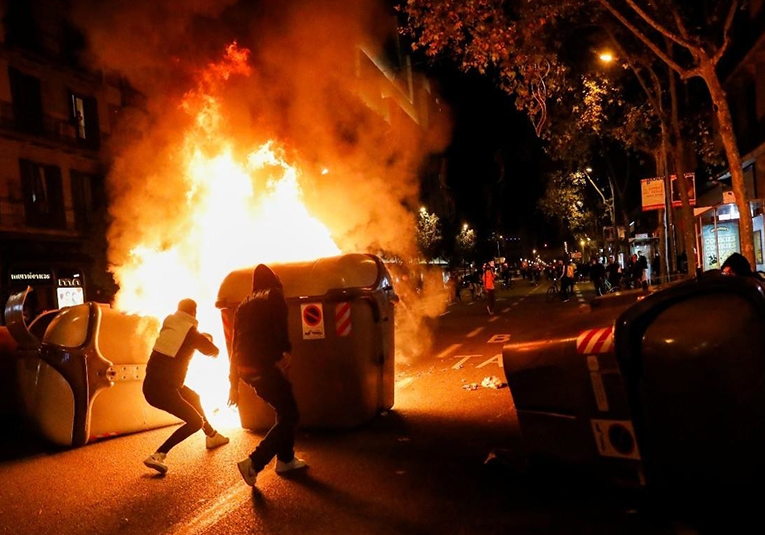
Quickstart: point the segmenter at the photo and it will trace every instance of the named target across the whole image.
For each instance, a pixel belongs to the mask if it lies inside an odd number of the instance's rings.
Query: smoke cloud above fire
[[[229,149],[232,161],[245,162],[253,151],[270,141],[282,159],[298,169],[302,198],[309,213],[327,227],[340,251],[381,253],[406,259],[415,258],[415,212],[418,205],[418,173],[429,155],[443,151],[450,136],[446,113],[420,114],[418,125],[396,101],[405,102],[411,91],[424,90],[421,81],[378,60],[395,48],[395,21],[379,0],[262,0],[134,0],[126,1],[76,0],[74,19],[80,22],[89,42],[88,59],[94,67],[123,75],[140,94],[141,106],[125,107],[115,119],[107,144],[115,158],[108,180],[110,203],[109,259],[121,286],[120,270],[138,247],[165,249],[188,234],[196,214],[190,196],[188,170],[178,147],[188,142],[188,131],[195,131],[194,157],[214,157]],[[420,324],[418,316],[438,314],[447,301],[441,284],[426,283],[418,301],[408,300],[407,320]],[[427,334],[414,330],[410,346],[414,352],[427,343]],[[254,187],[265,187],[268,176],[253,175]],[[246,54],[244,64],[231,61],[225,54]],[[252,264],[269,259],[252,250]],[[236,236],[223,236],[234,247],[238,247]],[[180,261],[193,264],[199,261],[192,255]],[[271,231],[241,228],[240,233]],[[406,282],[396,289],[406,294]]]

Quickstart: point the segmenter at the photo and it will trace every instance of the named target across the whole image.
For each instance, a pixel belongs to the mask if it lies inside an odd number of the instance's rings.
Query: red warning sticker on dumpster
[[[321,303],[309,303],[305,304],[301,304],[301,316],[303,339],[321,339],[325,338],[323,306]]]
[[[335,310],[336,335],[340,337],[345,337],[351,334],[352,329],[351,314],[351,307],[349,302],[343,302],[336,305]]]
[[[578,336],[576,344],[577,352],[584,355],[603,353],[607,353],[612,350],[613,342],[613,326],[584,331]]]

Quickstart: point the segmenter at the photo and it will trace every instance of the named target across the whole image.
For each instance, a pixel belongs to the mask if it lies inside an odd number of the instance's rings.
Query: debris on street
[[[488,388],[499,389],[508,385],[501,381],[498,377],[494,376],[490,376],[484,378],[481,384],[482,387]]]

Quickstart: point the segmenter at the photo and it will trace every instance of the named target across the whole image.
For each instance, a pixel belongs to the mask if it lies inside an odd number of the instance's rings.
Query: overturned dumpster
[[[30,289],[10,296],[4,312],[9,331],[17,342],[16,365],[18,391],[22,412],[33,427],[48,441],[61,446],[81,446],[98,439],[169,425],[178,422],[176,418],[147,404],[142,393],[142,385],[151,348],[159,329],[159,322],[153,318],[126,314],[112,309],[107,305],[91,302],[45,313],[27,325],[23,315],[24,301]]]
[[[269,265],[282,281],[288,306],[288,322],[293,359],[289,374],[300,413],[300,425],[304,427],[325,428],[347,428],[367,422],[380,412],[391,408],[394,403],[394,304],[397,300],[387,268],[377,256],[366,254],[347,254],[313,261]],[[221,311],[227,347],[231,354],[234,314],[238,305],[251,291],[253,267],[231,272],[221,284],[216,305]],[[242,426],[247,429],[267,429],[274,423],[274,411],[258,398],[248,386],[240,385],[239,413]]]
[[[504,370],[517,411],[525,449],[529,456],[578,466],[621,483],[667,490],[680,489],[709,496],[727,492],[765,469],[761,453],[765,447],[765,284],[755,277],[738,277],[711,272],[646,296],[610,321],[553,340],[507,345],[503,349]]]

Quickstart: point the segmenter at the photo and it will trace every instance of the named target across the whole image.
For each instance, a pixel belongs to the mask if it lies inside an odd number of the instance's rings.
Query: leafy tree
[[[416,238],[418,249],[423,258],[428,262],[434,259],[438,254],[438,249],[442,240],[442,236],[439,217],[434,213],[428,213],[424,207],[419,210],[417,225],[417,234]]]
[[[731,174],[733,188],[740,213],[749,213],[740,155],[735,138],[730,110],[716,68],[730,44],[730,35],[736,11],[744,0],[700,0],[696,2],[633,0],[409,0],[400,7],[407,18],[406,32],[414,38],[414,48],[423,49],[429,56],[447,55],[454,57],[462,68],[495,76],[500,87],[516,97],[516,106],[527,111],[538,133],[542,132],[548,117],[547,102],[556,102],[566,90],[566,67],[561,57],[565,34],[573,29],[597,25],[607,26],[616,22],[658,59],[685,80],[700,78],[707,87]],[[752,224],[748,217],[740,219],[742,253],[753,263],[754,258]],[[665,136],[679,136],[677,108],[666,107]],[[674,143],[672,149],[676,168],[684,168],[682,151]],[[681,186],[684,209],[688,210],[686,188]],[[674,83],[674,76],[667,76],[667,83]],[[683,172],[678,172],[679,181],[683,181]]]
[[[632,0],[597,0],[604,8],[662,61],[685,80],[697,77],[703,80],[709,92],[718,124],[718,130],[727,158],[737,205],[741,214],[749,214],[749,199],[745,186],[742,163],[733,128],[733,123],[725,92],[716,69],[731,42],[731,31],[736,13],[741,4],[740,0],[681,2],[677,0],[670,0],[660,3]],[[742,254],[754,265],[754,249],[752,219],[744,216],[739,221]],[[686,190],[682,173],[678,172],[684,207],[686,203]],[[682,156],[675,147],[676,167],[683,167]],[[677,119],[673,119],[673,134],[678,135]],[[675,83],[672,75],[670,82]]]
[[[475,231],[464,224],[456,239],[457,251],[463,262],[468,262],[474,259],[476,247],[477,239]]]
[[[563,233],[579,238],[590,234],[594,234],[599,216],[591,209],[592,203],[588,201],[586,176],[581,172],[570,172],[556,171],[549,176],[544,196],[538,202],[539,209],[551,220],[558,223]]]

